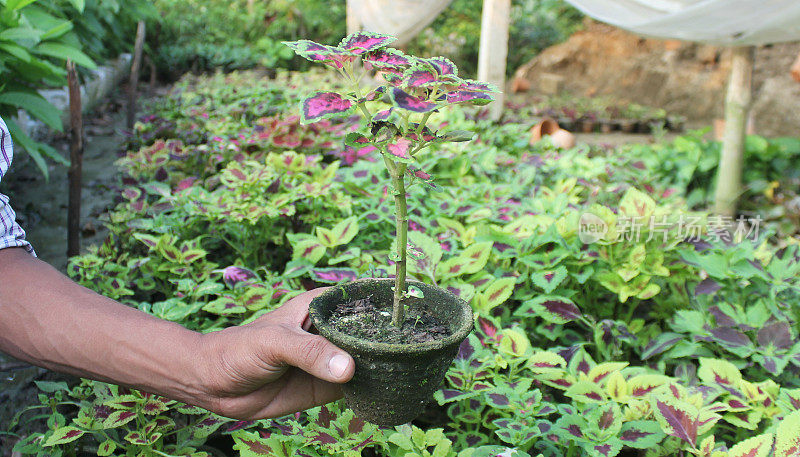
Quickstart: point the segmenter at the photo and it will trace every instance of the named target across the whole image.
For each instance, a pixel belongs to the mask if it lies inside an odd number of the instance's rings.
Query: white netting
[[[800,40],[800,0],[566,0],[584,13],[599,20],[642,35],[660,38],[668,38],[722,45],[755,45]]]
[[[349,12],[356,15],[358,21],[365,30],[392,35],[399,39],[393,45],[400,46],[409,41],[426,27],[450,4],[452,0],[348,0],[348,8]]]

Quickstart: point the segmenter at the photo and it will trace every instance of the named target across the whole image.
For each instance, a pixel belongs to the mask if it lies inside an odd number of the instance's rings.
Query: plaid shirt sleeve
[[[25,240],[25,232],[16,222],[16,215],[9,203],[9,199],[6,195],[0,194],[0,249],[15,247],[23,247],[30,253],[35,255],[33,248],[30,243]],[[10,166],[13,158],[13,146],[9,131],[4,121],[0,117],[0,182]]]

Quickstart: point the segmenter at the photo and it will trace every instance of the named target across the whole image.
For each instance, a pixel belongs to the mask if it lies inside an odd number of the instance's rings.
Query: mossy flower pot
[[[407,281],[422,290],[424,296],[411,306],[424,306],[443,324],[448,326],[452,334],[441,339],[419,343],[398,344],[371,341],[346,334],[332,327],[328,321],[338,305],[368,298],[377,306],[391,312],[394,279],[364,279],[331,288],[311,301],[310,316],[320,334],[352,356],[356,366],[353,378],[342,386],[347,404],[360,418],[379,425],[389,426],[406,423],[418,416],[435,391],[439,389],[444,377],[462,342],[473,328],[473,312],[469,305],[446,290],[415,281]]]

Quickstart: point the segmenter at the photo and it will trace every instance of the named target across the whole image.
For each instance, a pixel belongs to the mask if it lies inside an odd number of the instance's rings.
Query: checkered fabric
[[[0,194],[0,249],[12,247],[23,247],[30,253],[35,255],[33,248],[30,243],[25,240],[25,232],[16,222],[16,217],[15,213],[9,204],[9,199],[6,195]],[[4,121],[0,117],[0,182],[10,166],[13,158],[13,145],[9,131]]]

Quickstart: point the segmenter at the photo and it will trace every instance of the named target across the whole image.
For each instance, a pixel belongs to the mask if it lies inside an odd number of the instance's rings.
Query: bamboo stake
[[[81,203],[83,144],[83,132],[82,105],[80,88],[74,62],[67,59],[67,73],[70,111],[70,131],[71,135],[70,152],[70,164],[68,175],[69,186],[67,228],[68,234],[67,257],[78,256],[80,249],[80,225]]]
[[[139,73],[141,65],[143,48],[145,36],[145,21],[138,21],[137,32],[134,49],[129,86],[129,91],[127,115],[127,127],[129,130],[133,128],[136,112],[137,85],[139,78]]]
[[[742,174],[746,128],[752,95],[752,77],[755,48],[751,46],[733,48],[732,67],[727,90],[725,112],[725,128],[722,147],[722,152],[718,169],[714,214],[733,217],[736,211],[737,200],[742,191]]]

